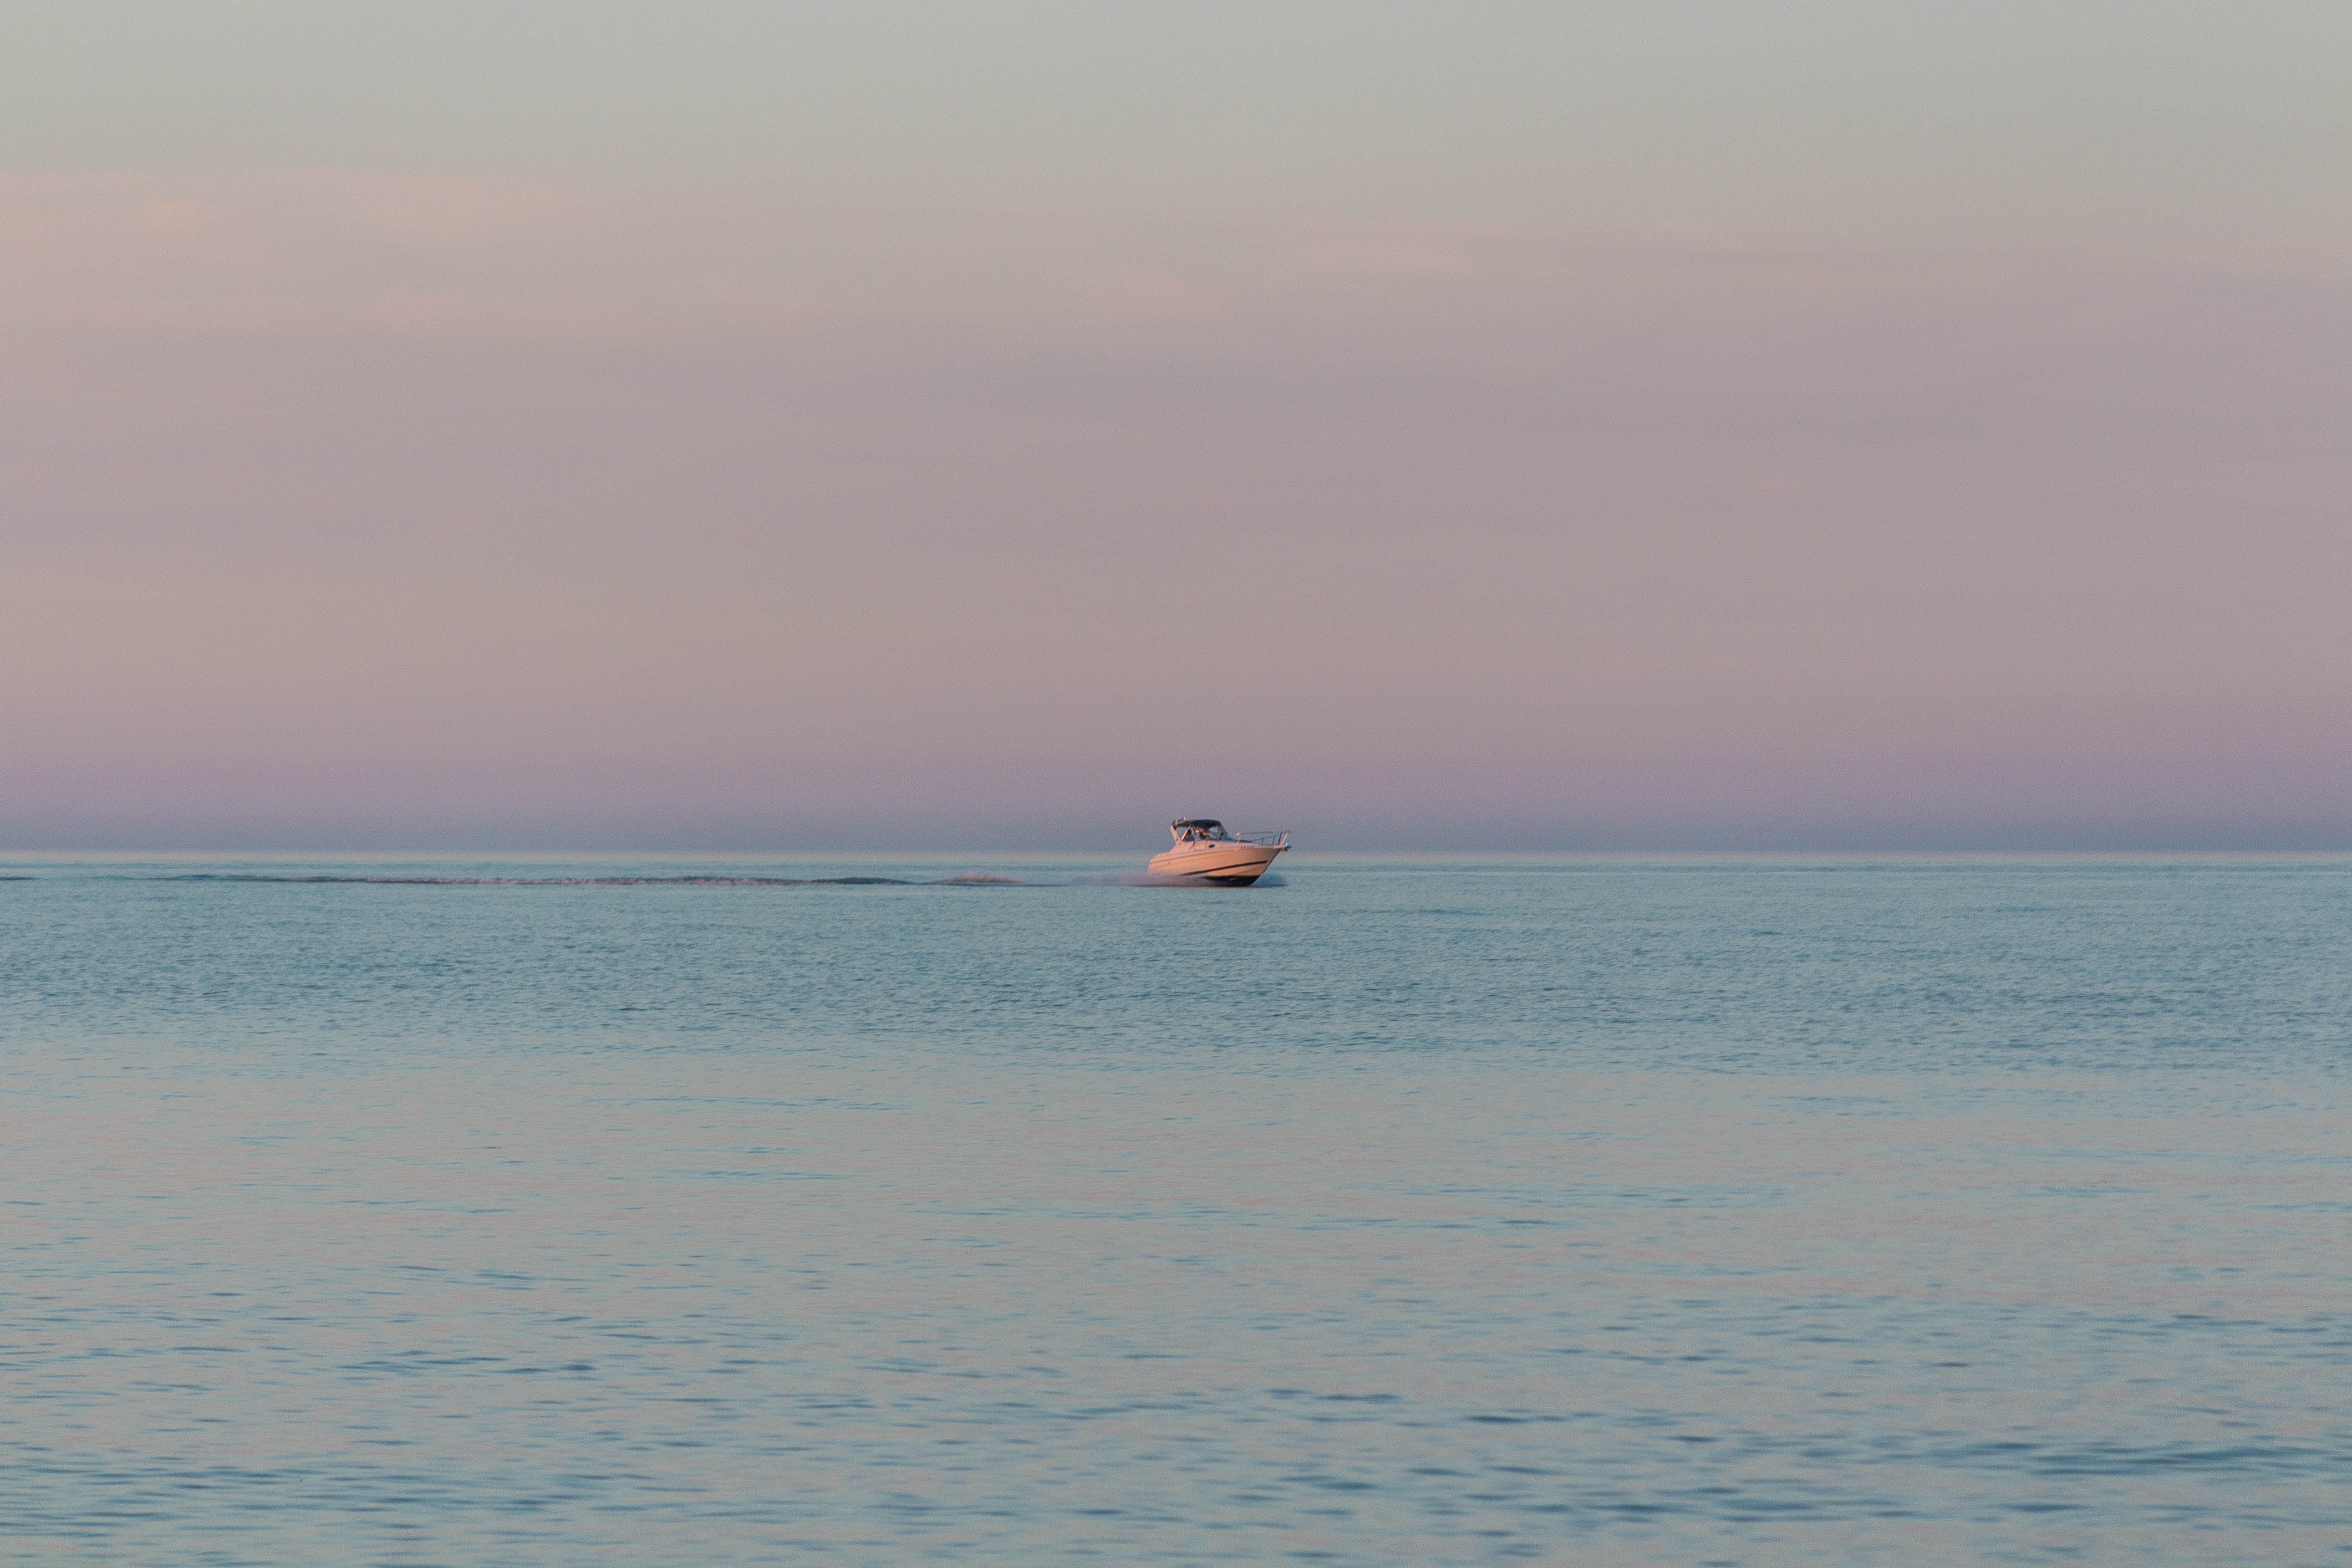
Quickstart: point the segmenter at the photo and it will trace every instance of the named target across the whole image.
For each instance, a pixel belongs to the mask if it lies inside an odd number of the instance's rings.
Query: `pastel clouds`
[[[261,176],[207,178],[111,173],[0,174],[0,321],[17,323],[132,323],[204,331],[314,330],[363,319],[402,250],[459,258],[478,272],[511,261],[517,249],[582,224],[583,205],[566,193],[499,183],[372,176],[335,171],[294,171]]]
[[[2020,254],[1901,256],[1778,243],[1729,231],[1684,227],[1614,232],[1475,224],[1344,224],[1320,219],[1146,224],[1056,212],[878,212],[754,195],[673,194],[532,182],[299,169],[241,176],[0,173],[0,325],[109,324],[209,332],[419,333],[496,341],[720,342],[814,331],[1074,331],[1119,325],[1254,333],[1323,328],[1388,334],[1501,326],[1614,330],[1663,320],[1714,319],[1735,330],[1773,319],[2024,302],[2099,266]]]

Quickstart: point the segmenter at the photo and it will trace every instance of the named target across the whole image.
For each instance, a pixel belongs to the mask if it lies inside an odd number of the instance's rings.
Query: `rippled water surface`
[[[1117,886],[1122,862],[26,863],[0,886],[1,1557],[37,1563],[691,1565],[812,1561],[1757,1563],[2352,1563],[2352,862],[1372,863],[1299,858],[1283,884],[1235,893]]]

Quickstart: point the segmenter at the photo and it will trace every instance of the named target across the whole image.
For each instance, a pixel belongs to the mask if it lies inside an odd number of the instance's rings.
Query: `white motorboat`
[[[1177,819],[1170,825],[1174,846],[1151,859],[1148,868],[1152,875],[1214,885],[1247,887],[1258,880],[1276,856],[1288,847],[1288,833],[1232,834],[1216,819]]]

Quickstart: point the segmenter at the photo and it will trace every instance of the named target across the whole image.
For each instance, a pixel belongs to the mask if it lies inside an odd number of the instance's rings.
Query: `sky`
[[[2334,5],[1386,4],[441,4],[432,0],[30,0],[9,10],[0,99],[0,848],[1150,849],[1173,815],[1213,815],[1353,849],[2352,849],[2352,7]]]

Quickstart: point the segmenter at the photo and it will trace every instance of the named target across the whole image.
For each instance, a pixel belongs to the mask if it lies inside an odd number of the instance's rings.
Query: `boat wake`
[[[181,882],[218,882],[292,885],[362,885],[435,887],[565,888],[806,888],[884,886],[890,887],[1201,887],[1199,880],[1142,872],[1045,881],[977,872],[927,879],[856,876],[817,878],[703,875],[575,877],[470,877],[336,873],[196,872],[163,875],[151,879]],[[1285,886],[1282,877],[1270,875],[1259,878],[1258,887]]]
[[[789,887],[1024,885],[1021,879],[975,874],[933,879],[907,879],[882,877],[797,878],[699,875],[674,876],[552,877],[541,878],[250,873],[184,873],[155,879],[160,880],[290,884],[334,884],[471,887],[696,887],[722,888]]]

